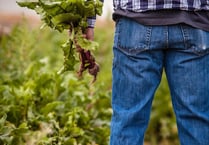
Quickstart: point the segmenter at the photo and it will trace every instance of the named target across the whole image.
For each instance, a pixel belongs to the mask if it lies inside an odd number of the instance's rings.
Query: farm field
[[[111,82],[112,52],[112,47],[114,31],[114,23],[111,21],[98,21],[95,30],[95,41],[99,42],[100,47],[94,51],[94,55],[101,68],[96,82],[92,85],[90,85],[92,77],[85,72],[83,78],[77,78],[76,71],[66,72],[60,75],[57,74],[63,63],[63,53],[60,47],[68,37],[68,31],[61,34],[55,31],[50,30],[47,28],[40,30],[38,26],[32,27],[27,20],[22,20],[20,23],[12,28],[7,35],[2,35],[0,39],[0,134],[0,144],[5,145],[97,145],[107,145],[109,141],[109,129],[111,116],[112,112],[111,107]],[[150,123],[145,137],[146,145],[178,145],[176,125],[166,81],[165,76],[163,76],[162,82],[155,96]]]

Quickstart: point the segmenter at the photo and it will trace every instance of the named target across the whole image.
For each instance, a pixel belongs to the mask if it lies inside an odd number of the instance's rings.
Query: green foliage
[[[10,36],[2,38],[0,45],[1,57],[0,65],[1,69],[0,74],[0,107],[1,111],[0,116],[0,144],[11,145],[22,145],[26,144],[35,145],[73,145],[80,144],[84,145],[97,144],[104,145],[108,144],[109,130],[109,120],[111,115],[110,102],[110,92],[102,89],[102,85],[93,86],[89,84],[90,77],[87,75],[85,80],[78,81],[78,79],[74,73],[65,73],[62,75],[57,75],[57,70],[61,62],[59,59],[63,56],[62,55],[57,48],[61,43],[56,37],[65,38],[55,32],[51,32],[48,30],[43,30],[40,35],[39,31],[29,29],[25,26],[21,27],[16,27]],[[41,40],[34,45],[37,39]],[[34,33],[28,33],[32,31]]]
[[[93,17],[97,15],[101,15],[102,11],[102,3],[98,0],[87,0],[89,1],[83,0],[37,0],[35,1],[29,1],[17,2],[19,6],[28,8],[34,10],[40,15],[41,15],[42,20],[45,24],[53,29],[57,30],[61,32],[65,29],[74,28],[74,26],[77,30],[77,27],[86,29],[87,23],[87,18],[89,17]]]
[[[10,35],[2,38],[0,42],[0,109],[0,145],[7,145],[72,145],[76,144],[87,145],[96,144],[103,145],[107,145],[109,140],[109,129],[111,113],[110,99],[111,93],[111,67],[112,59],[113,29],[113,25],[109,24],[102,26],[96,26],[95,37],[96,41],[103,45],[95,51],[96,57],[101,67],[101,70],[97,80],[93,86],[89,85],[90,76],[85,74],[86,80],[79,80],[73,72],[68,72],[61,75],[57,75],[57,71],[62,63],[62,53],[59,47],[67,37],[67,33],[61,34],[46,28],[41,31],[38,29],[31,29],[24,24],[20,26],[16,27]],[[152,145],[178,145],[176,124],[173,112],[167,82],[164,74],[161,83],[156,93],[151,114],[151,118],[148,129],[146,133],[145,140]]]
[[[98,0],[38,0],[34,1],[29,1],[17,2],[18,5],[22,7],[26,7],[28,8],[36,11],[36,13],[40,15],[43,22],[44,22],[44,27],[45,25],[55,30],[57,30],[62,33],[64,29],[70,30],[70,36],[67,42],[63,45],[64,59],[64,63],[62,69],[58,73],[62,73],[66,71],[74,70],[74,67],[78,61],[78,58],[76,54],[76,48],[79,46],[84,49],[93,50],[99,46],[96,42],[90,41],[83,37],[83,33],[87,27],[87,18],[96,16],[97,15],[101,15],[102,11],[102,4],[103,3]]]

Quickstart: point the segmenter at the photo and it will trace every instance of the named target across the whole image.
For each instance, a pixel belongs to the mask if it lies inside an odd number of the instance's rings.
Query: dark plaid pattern
[[[135,12],[142,12],[150,10],[154,10],[171,9],[184,10],[189,11],[208,10],[209,10],[209,0],[113,0],[114,8],[115,9],[122,9],[129,10]]]

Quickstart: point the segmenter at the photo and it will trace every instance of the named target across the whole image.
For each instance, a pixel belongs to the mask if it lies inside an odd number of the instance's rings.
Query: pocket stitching
[[[133,47],[135,48],[128,46],[123,46],[121,42],[121,37],[122,37],[121,35],[122,31],[121,24],[122,26],[122,22],[121,20],[118,24],[118,42],[117,47],[120,49],[126,51],[124,52],[131,54],[129,53],[141,52],[146,50],[149,49],[150,45],[151,35],[152,28],[151,26],[147,27],[146,26],[146,30],[145,34],[146,33],[144,41],[145,41],[144,45],[138,46]],[[123,19],[125,21],[126,19],[124,18],[120,18]]]

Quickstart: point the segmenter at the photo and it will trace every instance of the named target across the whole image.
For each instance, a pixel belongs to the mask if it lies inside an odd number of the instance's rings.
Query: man
[[[148,124],[152,102],[155,91],[159,84],[161,79],[163,69],[164,69],[168,80],[173,105],[176,116],[179,136],[181,145],[209,145],[209,0],[114,0],[114,9],[113,18],[116,22],[116,26],[113,50],[114,51],[113,68],[112,72],[113,76],[112,102],[113,114],[111,124],[111,130],[110,145],[143,145],[144,134]]]

